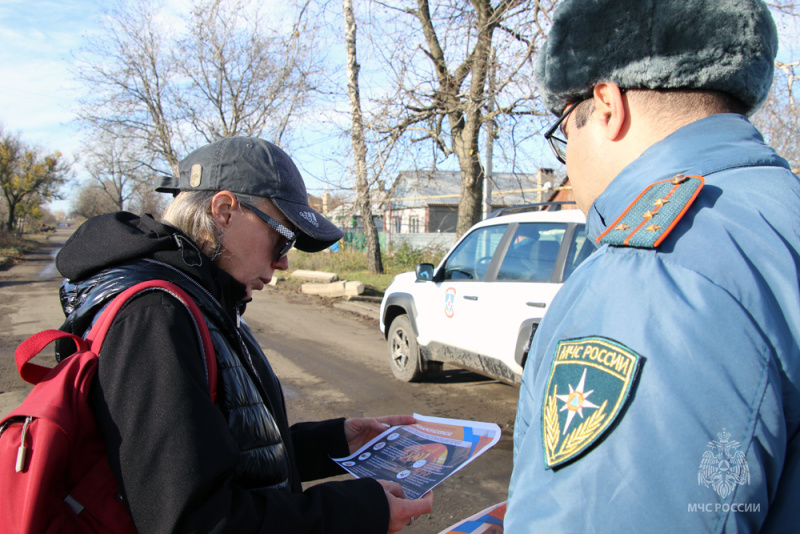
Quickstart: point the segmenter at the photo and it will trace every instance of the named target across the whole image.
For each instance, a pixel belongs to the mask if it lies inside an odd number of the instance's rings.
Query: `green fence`
[[[343,240],[341,242],[343,248],[359,251],[366,251],[366,241],[365,234],[361,232],[345,231]],[[386,236],[385,232],[379,232],[378,234],[380,247],[382,252],[386,253]]]

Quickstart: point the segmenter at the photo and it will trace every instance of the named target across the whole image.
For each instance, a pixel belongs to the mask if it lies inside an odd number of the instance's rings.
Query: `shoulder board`
[[[642,248],[657,248],[684,215],[695,199],[704,185],[703,177],[680,174],[671,179],[657,182],[648,186],[614,223],[597,238],[597,243]]]

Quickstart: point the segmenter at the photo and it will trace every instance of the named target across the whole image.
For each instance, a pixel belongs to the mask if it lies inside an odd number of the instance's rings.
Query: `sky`
[[[0,122],[6,130],[19,133],[24,141],[42,148],[47,152],[59,151],[71,158],[80,149],[80,131],[75,120],[80,88],[73,78],[71,70],[74,56],[82,45],[86,36],[100,31],[101,4],[94,0],[0,0],[0,67]],[[798,41],[783,39],[779,59],[789,61],[798,56]],[[70,199],[53,203],[50,209],[68,211]],[[310,192],[319,191],[322,182],[314,182],[312,178],[309,188]],[[186,0],[169,0],[174,7],[184,4]],[[82,170],[78,164],[74,169],[79,178]],[[324,168],[316,171],[323,176],[326,172]]]
[[[59,151],[70,159],[77,155],[80,148],[81,133],[75,119],[82,88],[73,79],[72,67],[75,56],[88,36],[101,30],[101,3],[91,0],[0,0],[0,73],[0,122],[6,131],[19,133],[24,142],[38,147],[48,153]],[[70,198],[50,204],[51,210],[69,211]],[[79,179],[83,172],[83,168],[76,164],[73,169]],[[72,192],[66,189],[65,196]]]
[[[78,148],[76,125],[72,123],[78,91],[69,71],[71,63],[71,51],[80,45],[82,35],[95,30],[92,20],[98,8],[88,1],[50,1],[0,0],[0,41],[5,45],[0,48],[0,120],[5,130],[19,133],[25,142],[41,147],[47,152],[58,151],[68,155]]]
[[[75,119],[83,89],[73,78],[73,63],[88,35],[102,31],[102,0],[0,0],[0,50],[0,123],[7,132],[19,133],[24,142],[38,147],[49,153],[58,151],[70,158],[77,156],[81,146],[81,131]],[[310,136],[308,152],[313,156],[297,162],[304,174],[309,192],[320,196],[325,189],[325,183],[315,177],[324,178],[330,174],[342,174],[341,164],[324,160],[325,146],[337,132]],[[50,203],[51,210],[69,211],[71,201],[70,194],[80,187],[76,185],[63,192],[67,199]],[[184,11],[190,0],[167,0],[166,17],[176,16],[179,10]],[[86,174],[79,161],[72,169],[78,179],[85,178]]]
[[[0,48],[0,119],[7,129],[21,132],[25,140],[41,145],[46,149],[68,151],[67,147],[74,146],[74,128],[68,124],[73,117],[77,88],[70,75],[71,51],[80,44],[81,36],[95,29],[90,19],[98,9],[89,2],[38,0],[34,2],[22,0],[0,0],[0,41],[5,45]]]

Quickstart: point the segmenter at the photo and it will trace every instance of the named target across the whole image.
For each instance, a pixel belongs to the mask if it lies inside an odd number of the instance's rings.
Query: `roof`
[[[473,228],[487,226],[517,222],[521,223],[530,222],[574,223],[585,223],[586,218],[582,211],[578,209],[564,209],[557,211],[526,211],[488,218],[475,224]]]
[[[460,198],[461,184],[461,175],[459,171],[404,171],[399,174],[391,199],[391,209],[419,207],[435,205],[442,206],[458,206]],[[538,193],[537,174],[507,173],[492,173],[492,205],[497,206],[511,206],[530,203],[539,201]],[[551,187],[560,185],[564,179],[563,175],[556,174],[542,178],[547,182],[551,182]],[[542,172],[552,173],[547,169],[541,169]]]

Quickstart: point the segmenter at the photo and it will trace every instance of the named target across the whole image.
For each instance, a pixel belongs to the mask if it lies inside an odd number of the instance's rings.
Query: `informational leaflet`
[[[503,525],[507,502],[505,501],[492,506],[440,532],[439,534],[503,534],[504,530]]]
[[[370,477],[398,482],[402,487],[408,499],[417,499],[472,461],[499,441],[501,431],[498,424],[432,417],[415,414],[416,424],[391,427],[350,456],[333,460],[357,478]]]

